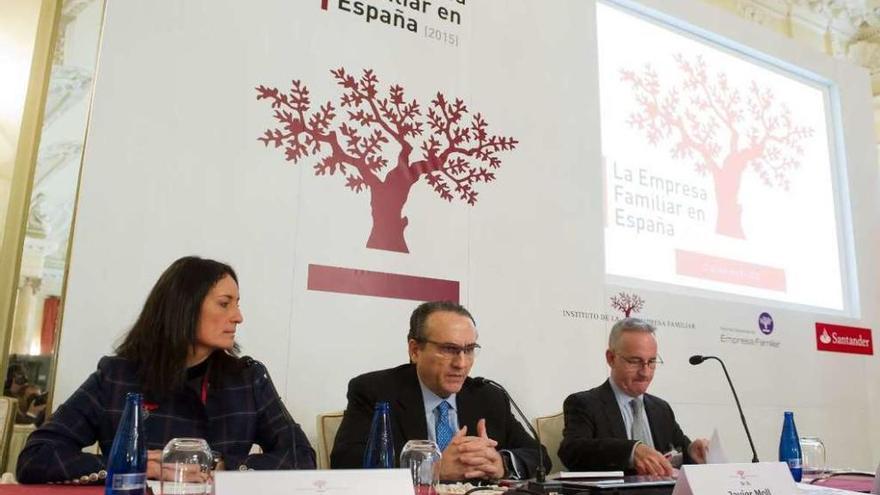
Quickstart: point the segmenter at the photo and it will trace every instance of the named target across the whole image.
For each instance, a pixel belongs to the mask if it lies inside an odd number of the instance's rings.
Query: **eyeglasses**
[[[640,358],[617,355],[619,358],[624,361],[626,368],[632,370],[639,370],[646,367],[647,368],[653,370],[659,365],[663,365],[663,360],[659,356],[646,361]]]
[[[472,359],[478,354],[481,347],[479,344],[475,343],[462,346],[450,343],[443,343],[434,341],[427,339],[416,340],[422,343],[428,343],[434,345],[437,349],[439,355],[444,358],[449,359],[453,359],[457,357],[461,354],[466,358]]]

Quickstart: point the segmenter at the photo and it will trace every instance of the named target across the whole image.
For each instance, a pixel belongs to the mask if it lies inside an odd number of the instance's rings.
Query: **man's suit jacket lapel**
[[[602,409],[607,418],[612,430],[610,437],[622,439],[627,439],[629,436],[626,430],[622,414],[609,380],[602,385],[602,394],[600,395],[602,403]]]
[[[396,409],[400,411],[398,421],[401,427],[403,435],[400,439],[428,439],[428,436],[423,397],[414,365],[410,365],[401,376],[399,391],[396,402]]]
[[[663,418],[660,412],[660,407],[654,397],[644,393],[643,398],[646,416],[647,416],[655,450],[664,453],[672,449],[671,440],[665,434],[670,430],[667,426],[663,424]]]
[[[475,396],[474,388],[469,377],[465,382],[461,389],[456,395],[456,411],[459,428],[468,426],[467,435],[477,435],[476,428],[477,421],[484,416],[478,406],[479,402]]]

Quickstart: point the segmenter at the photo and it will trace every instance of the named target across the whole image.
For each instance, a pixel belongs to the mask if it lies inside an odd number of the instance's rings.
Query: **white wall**
[[[719,10],[688,1],[652,1],[645,4],[819,73],[840,84],[861,306],[860,318],[832,317],[765,304],[735,303],[665,291],[607,285],[604,274],[602,183],[593,4],[574,0],[552,3],[524,0],[500,2],[433,2],[463,11],[462,26],[447,25],[429,15],[405,14],[460,37],[458,48],[338,10],[336,1],[324,12],[317,5],[266,0],[261,9],[239,2],[109,2],[79,200],[57,378],[56,404],[69,395],[132,322],[157,275],[175,258],[192,253],[227,261],[239,271],[245,320],[239,335],[244,351],[266,363],[294,415],[313,436],[316,413],[344,408],[346,381],[356,374],[404,362],[407,319],[416,302],[306,290],[309,263],[460,280],[462,301],[475,314],[484,348],[472,374],[490,376],[507,385],[531,417],[557,412],[567,394],[595,386],[607,376],[603,355],[609,322],[572,316],[572,312],[615,314],[607,300],[620,290],[637,291],[647,302],[640,316],[661,320],[659,335],[664,364],[651,390],[671,401],[687,434],[708,437],[716,425],[733,459],[751,458],[728,390],[714,362],[693,369],[685,361],[692,352],[724,356],[736,382],[762,459],[775,459],[783,410],[794,410],[801,433],[825,438],[831,465],[872,468],[877,458],[874,415],[880,399],[869,383],[878,376],[876,358],[816,352],[813,334],[815,320],[876,327],[876,279],[877,171],[871,132],[870,90],[865,72],[803,49]],[[477,206],[443,201],[422,181],[413,188],[406,206],[408,254],[364,248],[370,227],[369,196],[345,190],[342,177],[314,176],[311,158],[294,165],[255,139],[273,124],[267,104],[255,101],[255,85],[287,87],[291,79],[302,79],[317,104],[340,96],[328,70],[342,66],[355,75],[363,68],[374,68],[384,93],[389,82],[398,83],[426,109],[437,91],[463,98],[472,112],[483,112],[491,132],[518,138],[518,149],[498,154],[503,163],[493,184],[480,184]],[[777,349],[720,343],[721,327],[756,331],[758,314],[767,309],[775,317]]]

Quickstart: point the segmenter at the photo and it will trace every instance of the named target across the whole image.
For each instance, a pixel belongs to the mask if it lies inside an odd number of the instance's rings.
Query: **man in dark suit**
[[[538,461],[538,443],[530,437],[511,413],[509,402],[501,391],[492,386],[476,384],[468,375],[480,347],[473,318],[463,306],[449,302],[428,302],[417,307],[411,316],[408,337],[409,364],[361,375],[350,381],[347,395],[348,403],[331,455],[331,467],[336,468],[361,468],[375,404],[380,401],[388,401],[391,407],[395,452],[398,457],[406,441],[413,439],[428,439],[436,441],[442,452],[440,477],[444,480],[523,478],[533,477]]]
[[[675,419],[673,411],[667,402],[646,392],[653,378],[655,369],[663,361],[658,357],[654,326],[638,318],[627,318],[616,323],[610,332],[606,360],[610,368],[610,378],[598,387],[570,395],[564,402],[565,427],[558,455],[568,469],[576,471],[587,470],[620,470],[642,474],[669,475],[673,473],[672,452],[682,452],[684,463],[704,463],[709,441],[704,439],[690,440],[682,431]]]

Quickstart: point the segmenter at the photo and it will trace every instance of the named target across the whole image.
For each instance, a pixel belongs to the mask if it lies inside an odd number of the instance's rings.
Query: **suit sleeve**
[[[266,369],[262,364],[255,362],[251,366],[254,377],[254,393],[257,410],[257,423],[256,442],[264,452],[260,454],[252,454],[242,459],[232,458],[226,459],[227,468],[235,469],[242,465],[248,468],[261,470],[280,469],[314,469],[316,465],[316,455],[301,427],[293,420],[279,396]]]
[[[362,379],[354,378],[349,383],[347,394],[347,404],[342,421],[338,430],[330,457],[331,469],[352,469],[361,468],[363,464],[363,458],[367,443],[371,424],[375,400],[367,391],[367,388]]]
[[[101,363],[98,370],[91,375],[66,402],[61,405],[48,422],[31,434],[19,456],[16,471],[16,477],[20,483],[41,483],[69,481],[93,474],[105,469],[104,459],[96,455],[82,452],[83,448],[94,443],[99,435],[99,421],[106,413],[104,405],[101,401],[101,391],[104,378]]]
[[[599,401],[591,400],[586,394],[573,394],[566,399],[563,407],[565,424],[562,441],[558,452],[560,459],[567,468],[574,471],[601,470],[629,470],[630,455],[636,442],[628,439],[621,439],[610,437],[610,426],[602,424],[598,418],[601,413]]]
[[[535,477],[539,460],[539,447],[542,451],[543,456],[545,472],[549,472],[552,468],[552,464],[543,445],[539,444],[525,429],[521,423],[515,417],[510,409],[510,405],[506,397],[503,399],[506,406],[505,433],[504,441],[499,444],[498,449],[508,451],[514,456],[520,467],[525,468],[526,472],[524,478],[530,478]]]
[[[672,426],[673,427],[672,434],[674,447],[681,449],[683,456],[683,462],[686,464],[692,464],[696,463],[689,455],[688,451],[691,441],[683,432],[675,418],[674,413],[669,405],[667,404]]]

